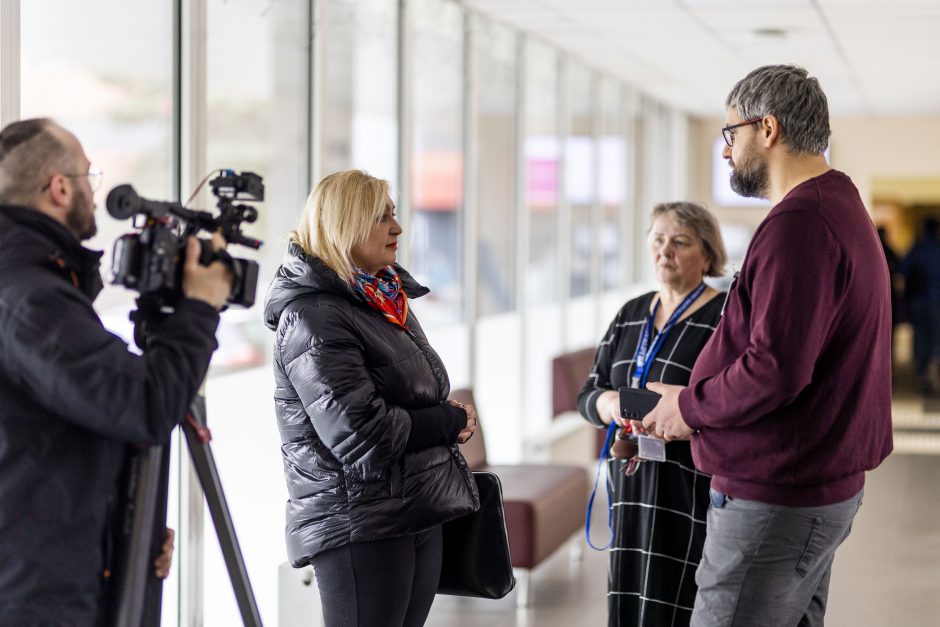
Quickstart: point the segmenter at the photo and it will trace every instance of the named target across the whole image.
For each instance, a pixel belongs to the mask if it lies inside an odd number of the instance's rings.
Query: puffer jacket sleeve
[[[373,381],[367,370],[365,360],[368,349],[347,312],[336,306],[309,303],[282,317],[277,351],[285,372],[300,399],[318,437],[353,476],[363,480],[374,480],[380,478],[384,470],[403,455],[411,426],[409,414],[405,409],[387,403],[377,392]]]

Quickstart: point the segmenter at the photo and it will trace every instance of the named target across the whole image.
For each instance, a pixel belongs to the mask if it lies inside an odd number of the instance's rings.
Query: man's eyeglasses
[[[103,171],[99,168],[90,165],[86,173],[65,173],[61,175],[70,178],[84,177],[87,176],[90,188],[93,193],[100,188],[103,178]],[[42,187],[41,191],[45,191],[50,188],[51,181]]]
[[[726,126],[721,129],[724,140],[729,147],[733,147],[735,138],[734,130],[740,127],[754,124],[759,122],[764,118],[759,117],[753,119],[747,120],[737,124]]]

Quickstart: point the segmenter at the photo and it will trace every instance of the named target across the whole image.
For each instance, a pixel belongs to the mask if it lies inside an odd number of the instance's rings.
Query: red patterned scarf
[[[375,275],[369,273],[359,268],[355,268],[354,274],[350,281],[353,289],[363,297],[370,307],[384,315],[385,319],[389,322],[407,330],[408,305],[406,296],[402,288],[402,280],[392,266],[388,266]]]

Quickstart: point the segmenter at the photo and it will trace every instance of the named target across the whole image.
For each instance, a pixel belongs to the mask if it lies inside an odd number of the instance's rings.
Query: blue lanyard
[[[644,326],[634,355],[635,369],[632,378],[632,387],[641,389],[645,386],[650,369],[656,355],[661,348],[666,338],[679,319],[699,297],[705,289],[706,285],[703,281],[692,292],[688,294],[670,316],[660,332],[652,339],[655,317],[661,301],[657,301]]]
[[[601,547],[596,546],[592,543],[590,533],[592,512],[594,500],[597,490],[597,486],[601,473],[601,469],[605,461],[606,453],[609,448],[612,437],[616,430],[617,426],[617,422],[612,422],[609,426],[603,447],[602,447],[595,476],[594,484],[586,512],[585,533],[587,544],[592,548],[596,550],[605,550],[611,546],[613,542],[612,517],[612,482],[608,476],[606,486],[606,491],[608,502],[608,511],[607,524],[609,532],[608,543]]]
[[[664,342],[666,337],[681,317],[703,292],[706,286],[703,282],[685,298],[670,316],[663,328],[651,343],[655,317],[659,305],[658,301],[644,325],[634,357],[636,369],[632,378],[632,387],[637,388],[645,387],[651,364]],[[608,503],[608,521],[609,538],[606,545],[598,547],[592,543],[590,534],[592,510],[597,487],[610,443],[618,424],[613,421],[608,428],[604,444],[600,453],[593,487],[586,512],[585,533],[587,544],[595,550],[605,550],[613,544],[612,515],[612,482],[608,476],[606,488]]]

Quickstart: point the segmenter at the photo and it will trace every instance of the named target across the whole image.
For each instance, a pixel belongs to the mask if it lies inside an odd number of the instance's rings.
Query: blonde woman
[[[448,402],[449,382],[444,364],[430,345],[408,302],[429,292],[395,263],[401,229],[386,182],[355,169],[326,176],[310,195],[297,230],[292,233],[287,258],[277,272],[266,302],[265,322],[274,332],[275,401],[288,492],[286,535],[289,559],[295,568],[313,564],[328,627],[362,625],[423,626],[437,589],[441,565],[441,523],[477,509],[478,497],[472,476],[456,445],[469,439],[477,428],[474,408]]]

